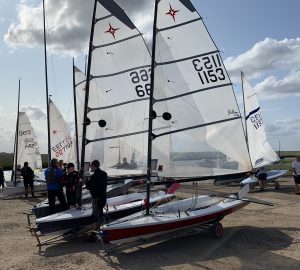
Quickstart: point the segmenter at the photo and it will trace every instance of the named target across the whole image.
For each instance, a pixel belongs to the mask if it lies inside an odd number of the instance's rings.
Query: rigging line
[[[137,102],[149,100],[148,96],[147,98],[141,98],[137,100],[138,99],[132,100],[131,100],[123,102],[108,106],[95,108],[88,108],[88,112],[94,111],[97,110],[103,110],[112,108],[117,107],[128,104],[132,103],[136,103]]]
[[[181,132],[194,129],[200,128],[212,125],[214,125],[230,121],[236,120],[242,118],[240,117],[234,117],[232,118],[226,119],[212,122],[204,124],[193,126],[185,128],[179,129],[172,131],[163,133],[156,135],[155,134],[155,138],[163,136],[170,134]]]
[[[217,53],[219,53],[219,50],[215,50],[213,51],[197,55],[195,55],[184,58],[170,61],[158,63],[159,62],[156,62],[156,66],[166,65],[180,62],[190,60],[196,58],[201,57],[212,54]]]
[[[201,92],[211,90],[218,88],[233,85],[230,83],[225,83],[227,84],[223,84],[209,87],[196,90],[188,92],[178,95],[174,96],[161,99],[156,99],[155,102],[160,102],[169,100],[174,99],[181,98],[181,97],[190,95]]]
[[[141,66],[135,67],[128,69],[115,73],[102,75],[91,75],[91,79],[96,78],[104,78],[113,76],[122,74],[127,72],[137,70],[137,69],[148,68],[152,66],[150,65],[145,65]]]
[[[178,28],[176,27],[181,27],[181,26],[196,22],[203,19],[201,18],[203,17],[201,17],[188,21],[172,26],[170,26],[165,28],[157,29],[157,33],[168,30]]]
[[[97,49],[111,46],[116,44],[121,43],[125,41],[133,39],[142,36],[139,34],[135,34],[137,35],[130,36],[126,38],[118,40],[118,41],[113,42],[101,45],[96,46],[98,45],[95,45],[93,47],[93,49]]]

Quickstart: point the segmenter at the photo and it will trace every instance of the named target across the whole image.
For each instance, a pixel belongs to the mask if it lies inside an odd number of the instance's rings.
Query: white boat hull
[[[277,179],[285,175],[289,171],[285,170],[271,170],[266,172],[267,174],[267,182],[273,182]],[[241,185],[252,184],[258,184],[258,178],[254,177],[249,177],[241,181]]]
[[[206,224],[221,220],[224,216],[236,211],[249,203],[247,202],[234,199],[224,199],[216,197],[204,196],[200,196],[195,203],[195,198],[172,202],[158,207],[154,209],[149,216],[140,213],[121,219],[109,224],[105,225],[101,228],[101,236],[104,241],[111,243],[120,243],[129,242],[141,238],[149,238],[158,235],[168,233],[172,231],[182,229],[193,226]]]
[[[80,209],[72,209],[51,215],[42,218],[36,219],[36,225],[39,231],[45,234],[78,227],[87,225],[93,223],[92,208],[92,204],[87,204],[89,205],[84,205],[84,207]],[[107,207],[104,208],[104,212],[107,223],[108,222],[115,219],[126,216],[139,211],[144,208],[144,200],[146,197],[146,193],[132,193],[125,195],[111,198],[107,199]],[[169,200],[174,198],[174,194],[166,194],[163,192],[159,192],[159,193],[151,197],[150,202],[153,205],[165,199]]]

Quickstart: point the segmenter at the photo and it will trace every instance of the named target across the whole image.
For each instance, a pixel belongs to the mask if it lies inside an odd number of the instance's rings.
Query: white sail
[[[74,150],[72,146],[73,144],[73,140],[68,126],[63,117],[51,99],[49,97],[49,106],[50,126],[51,148],[51,158],[55,158],[59,160],[62,160],[67,163],[69,162],[73,162],[75,161],[70,158],[75,156],[72,153]]]
[[[157,115],[167,117],[158,117],[153,121],[154,133],[156,137],[153,141],[153,146],[164,151],[169,151],[170,160],[158,160],[159,173],[163,176],[172,177],[194,177],[237,173],[252,170],[246,143],[240,114],[230,79],[226,71],[219,52],[197,11],[189,0],[176,0],[168,1],[162,0],[158,2],[157,13],[157,32],[155,36],[155,43],[154,96],[154,104],[153,108]],[[155,160],[155,152],[151,155]]]
[[[19,121],[17,146],[17,164],[23,166],[24,162],[28,162],[30,167],[35,170],[36,169],[42,169],[42,161],[40,153],[36,135],[27,116],[25,112],[19,112]],[[16,157],[16,155],[14,155],[14,160]],[[15,160],[14,163],[15,165]]]
[[[123,10],[112,1],[101,1],[97,1],[96,14],[94,22],[94,33],[92,41],[93,47],[90,58],[91,76],[89,87],[88,112],[87,116],[91,123],[87,126],[86,137],[87,141],[85,153],[85,161],[90,161],[95,158],[100,159],[101,166],[109,175],[140,174],[146,171],[147,149],[149,102],[150,61],[150,56],[141,34],[135,27]],[[131,162],[133,154],[135,163]]]
[[[252,164],[253,168],[256,168],[271,164],[279,160],[278,156],[272,148],[267,139],[260,106],[258,100],[257,96],[255,92],[251,87],[249,83],[242,72],[242,80],[244,97],[245,115],[246,122],[247,128],[247,135],[249,151]]]

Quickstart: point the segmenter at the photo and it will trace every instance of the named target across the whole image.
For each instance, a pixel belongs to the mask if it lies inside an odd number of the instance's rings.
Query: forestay
[[[87,119],[85,149],[85,162],[96,158],[100,161],[102,169],[106,170],[109,176],[126,175],[136,175],[143,174],[146,168],[149,101],[148,94],[150,90],[150,56],[141,34],[135,27],[123,10],[112,1],[99,0],[96,4],[96,15],[93,21],[94,33],[92,37],[92,48],[89,61],[90,75],[87,110]]]
[[[244,98],[245,113],[245,117],[247,128],[247,136],[250,156],[253,168],[256,168],[271,164],[279,159],[278,155],[275,152],[272,148],[267,139],[260,106],[258,100],[257,96],[255,92],[251,87],[249,83],[242,72],[242,79]]]
[[[162,0],[158,2],[157,13],[157,29],[155,37],[155,41],[154,98],[154,104],[153,109],[157,116],[153,121],[153,132],[155,136],[153,143],[153,149],[159,149],[167,154],[163,160],[153,150],[152,159],[157,160],[158,173],[163,176],[170,177],[189,177],[210,176],[243,172],[251,170],[251,166],[240,114],[230,79],[225,69],[220,53],[207,30],[201,18],[189,0]]]
[[[42,169],[42,162],[36,135],[27,116],[25,112],[19,112],[19,124],[17,140],[18,147],[17,158],[17,162],[15,163],[22,165],[23,167],[24,162],[28,162],[30,167],[33,169]],[[14,158],[16,158],[16,155],[14,155]]]
[[[50,125],[51,147],[51,157],[60,160],[62,160],[67,163],[75,161],[70,158],[75,155],[72,154],[73,148],[72,149],[73,142],[71,134],[68,126],[63,117],[51,99],[49,97],[49,105]]]

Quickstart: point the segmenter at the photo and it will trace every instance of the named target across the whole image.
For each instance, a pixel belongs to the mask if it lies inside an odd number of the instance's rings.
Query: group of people
[[[75,165],[72,163],[68,163],[64,172],[57,159],[51,159],[50,166],[45,172],[45,177],[47,184],[49,207],[49,214],[52,214],[56,212],[55,201],[56,197],[58,199],[62,210],[66,210],[70,208],[79,207],[81,204],[81,193],[80,191],[83,184],[83,181],[80,173],[75,170]],[[89,179],[85,181],[86,188],[89,190],[92,198],[93,215],[95,220],[94,229],[95,229],[102,224],[104,220],[103,215],[103,208],[106,204],[107,175],[106,173],[100,169],[100,162],[94,159],[91,163],[90,168],[93,173]],[[63,190],[64,186],[66,189],[66,200]]]

